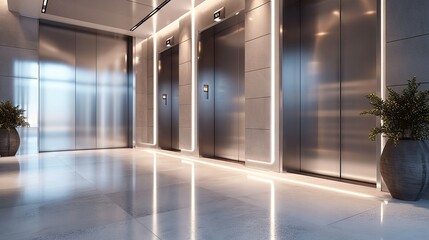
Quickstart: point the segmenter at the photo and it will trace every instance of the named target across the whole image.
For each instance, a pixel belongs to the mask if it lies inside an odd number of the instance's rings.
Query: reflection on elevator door
[[[159,98],[158,102],[159,136],[159,147],[166,150],[180,150],[179,141],[179,57],[178,46],[174,46],[160,53],[158,84],[158,94]]]
[[[199,143],[200,155],[208,157],[213,157],[232,160],[244,160],[244,63],[244,24],[242,16],[228,19],[201,33],[200,38],[201,51],[199,55],[198,69],[199,79],[198,95],[199,101]]]
[[[288,26],[284,36],[283,61],[283,119],[284,123],[283,142],[283,166],[286,171],[298,171],[372,183],[376,182],[376,145],[367,139],[367,129],[376,126],[375,118],[360,116],[360,112],[368,108],[365,94],[377,91],[377,51],[376,47],[377,37],[377,13],[377,0],[301,0],[290,2],[284,9],[284,26]]]

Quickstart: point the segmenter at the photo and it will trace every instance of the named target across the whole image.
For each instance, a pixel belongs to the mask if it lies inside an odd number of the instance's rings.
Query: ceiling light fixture
[[[130,31],[134,31],[135,30],[142,24],[150,18],[160,10],[169,2],[172,0],[166,0],[159,5],[159,6],[154,9],[145,17],[139,22],[130,29]]]
[[[46,13],[47,10],[48,0],[43,0],[41,12],[44,13]]]

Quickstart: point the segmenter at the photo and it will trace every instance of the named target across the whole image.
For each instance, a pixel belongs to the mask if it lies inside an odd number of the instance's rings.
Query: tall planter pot
[[[16,129],[11,129],[10,131],[5,129],[0,129],[0,156],[2,157],[11,156],[15,156],[18,149],[20,145],[20,138],[18,133]]]
[[[392,140],[388,140],[381,156],[380,165],[381,174],[392,197],[397,199],[411,201],[419,200],[426,189],[428,184],[429,174],[429,145],[427,141],[404,140],[400,140],[396,146]]]

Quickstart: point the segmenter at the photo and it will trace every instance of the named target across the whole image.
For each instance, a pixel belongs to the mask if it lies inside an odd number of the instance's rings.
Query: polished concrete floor
[[[367,187],[299,175],[274,173],[253,170],[239,164],[207,159],[179,158],[176,153],[139,149],[109,150],[47,153],[6,158],[0,158],[0,239],[122,239],[311,239],[378,239],[429,239],[429,201],[405,202],[390,199],[389,195]]]

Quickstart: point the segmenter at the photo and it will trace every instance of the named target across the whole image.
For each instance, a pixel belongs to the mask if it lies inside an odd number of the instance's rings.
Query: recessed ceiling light
[[[41,13],[42,11],[42,13],[46,13],[48,2],[48,0],[43,0],[42,5]]]
[[[134,31],[135,30],[142,24],[150,18],[162,8],[169,2],[172,0],[166,0],[159,5],[159,6],[154,9],[145,17],[130,29],[130,31]]]

